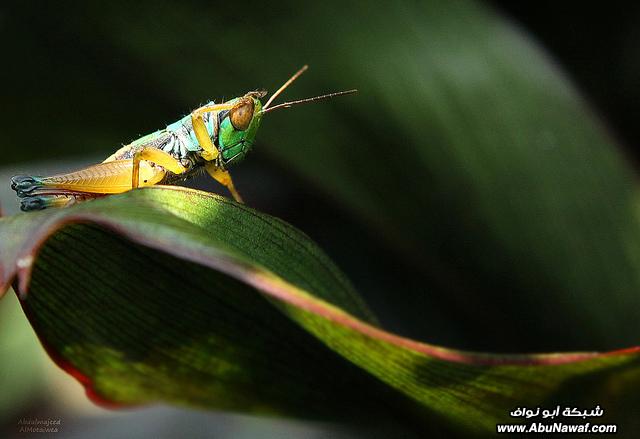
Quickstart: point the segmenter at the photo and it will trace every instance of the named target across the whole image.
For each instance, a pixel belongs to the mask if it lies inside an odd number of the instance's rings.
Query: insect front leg
[[[221,184],[227,188],[232,195],[235,200],[240,203],[244,203],[242,198],[235,188],[231,176],[229,172],[218,167],[213,162],[209,162],[204,166],[209,175]]]
[[[133,160],[133,167],[131,175],[131,187],[135,189],[139,187],[141,182],[140,175],[140,170],[141,162],[144,161],[154,163],[175,174],[183,174],[187,169],[174,157],[165,151],[150,147],[146,147],[135,153]],[[146,179],[142,180],[143,185],[148,185],[151,183]]]

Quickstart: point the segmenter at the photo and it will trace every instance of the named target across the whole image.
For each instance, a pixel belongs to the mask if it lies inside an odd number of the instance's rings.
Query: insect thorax
[[[163,146],[162,149],[171,154],[177,158],[185,158],[191,153],[197,153],[203,150],[199,143],[192,125],[191,115],[187,115],[176,122],[167,126],[166,131],[169,135],[166,142]],[[210,113],[204,113],[203,118],[210,138],[214,139],[216,129],[214,119],[215,115]]]
[[[163,150],[178,160],[189,170],[199,167],[204,161],[201,155],[203,150],[198,141],[193,128],[191,115],[187,115],[163,129],[138,139],[114,154],[117,159],[131,159],[135,152],[145,147],[151,147]],[[235,130],[229,119],[227,110],[206,113],[202,115],[208,135],[219,152],[218,163],[221,167],[225,168],[241,161],[251,148],[259,122],[253,123],[249,129],[245,131]]]

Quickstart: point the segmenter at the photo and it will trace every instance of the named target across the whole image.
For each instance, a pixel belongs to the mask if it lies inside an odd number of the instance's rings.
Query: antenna
[[[262,113],[266,113],[275,110],[279,108],[288,108],[295,105],[307,103],[331,98],[339,96],[352,94],[358,91],[355,89],[331,93],[314,97],[298,100],[287,102],[268,108],[263,108]],[[267,105],[271,102],[271,98],[267,104]]]
[[[308,65],[305,65],[301,68],[288,80],[270,97],[263,108],[263,113],[274,100],[276,98],[292,83],[301,75],[308,69]]]

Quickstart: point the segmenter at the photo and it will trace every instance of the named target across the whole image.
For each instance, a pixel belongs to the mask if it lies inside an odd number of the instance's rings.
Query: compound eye
[[[229,113],[229,116],[231,123],[236,130],[242,131],[246,130],[249,126],[253,116],[254,110],[254,105],[253,100],[247,100],[240,103],[231,109]]]

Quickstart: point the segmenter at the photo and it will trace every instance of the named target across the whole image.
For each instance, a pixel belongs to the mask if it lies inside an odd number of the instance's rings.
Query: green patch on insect
[[[263,105],[260,99],[267,95],[266,91],[250,91],[244,95],[219,104],[211,102],[194,110],[188,115],[160,130],[142,137],[121,148],[103,162],[74,172],[45,177],[22,175],[12,177],[11,186],[17,193],[23,211],[41,210],[50,207],[63,207],[85,200],[128,191],[140,187],[180,182],[196,175],[203,169],[213,178],[227,188],[236,201],[243,202],[235,187],[228,168],[241,161],[251,149],[263,116],[270,111],[353,93],[357,90],[347,90],[279,104],[271,106],[275,99],[307,69],[306,64],[280,87]]]

